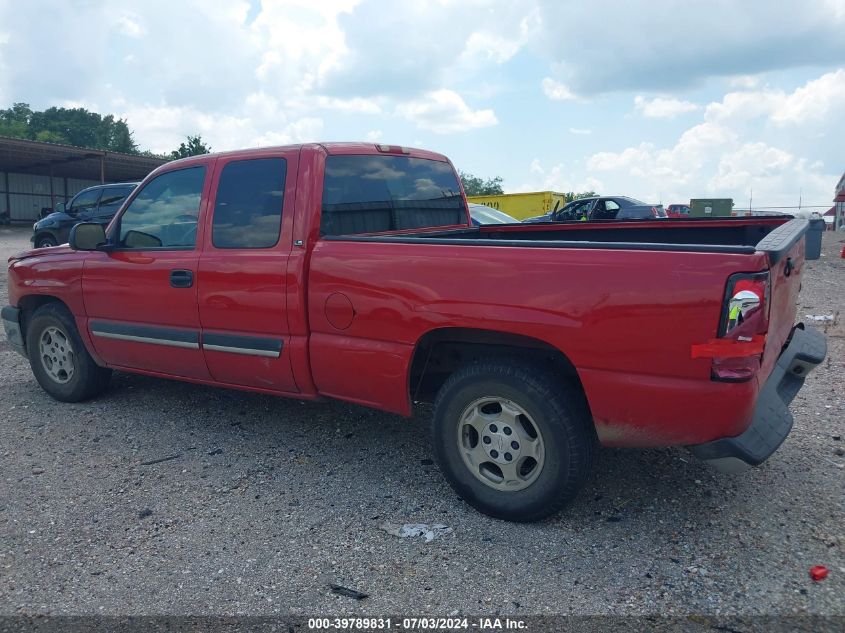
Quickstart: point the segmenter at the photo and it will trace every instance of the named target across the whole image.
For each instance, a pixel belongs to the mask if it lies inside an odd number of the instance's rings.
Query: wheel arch
[[[589,409],[585,391],[576,367],[563,351],[543,340],[527,336],[494,330],[453,327],[435,329],[428,332],[417,341],[409,366],[408,379],[409,396],[411,401],[433,402],[438,390],[454,371],[468,363],[493,357],[506,358],[521,358],[547,368],[551,372],[568,380],[580,393]]]
[[[59,238],[53,231],[47,230],[42,229],[35,234],[32,239],[33,245],[37,247],[38,240],[42,237],[49,236],[55,241],[57,245],[61,243]]]
[[[29,322],[36,311],[44,305],[54,303],[62,306],[70,312],[69,306],[63,301],[57,297],[51,295],[32,294],[19,297],[17,306],[21,311],[21,331],[25,341],[27,333]]]
[[[38,309],[45,305],[52,304],[63,307],[74,320],[76,324],[78,332],[89,353],[98,365],[103,365],[105,364],[96,353],[87,331],[83,324],[77,319],[69,305],[63,300],[53,295],[33,294],[29,294],[18,298],[17,302],[17,306],[21,311],[20,324],[21,332],[25,347],[27,339],[29,325],[32,317]]]

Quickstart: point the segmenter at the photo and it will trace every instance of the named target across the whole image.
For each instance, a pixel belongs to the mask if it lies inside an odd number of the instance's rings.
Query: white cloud
[[[761,81],[759,76],[749,75],[740,75],[730,79],[729,84],[732,88],[751,90],[759,87]]]
[[[742,92],[734,92],[726,94],[721,101],[708,104],[705,110],[705,119],[709,121],[724,122],[731,122],[735,123],[769,115],[783,98],[783,93],[777,93],[769,91],[746,91]]]
[[[429,92],[420,99],[401,104],[397,109],[397,114],[413,121],[421,128],[444,134],[464,131],[496,125],[498,121],[492,109],[472,110],[458,93],[447,89]]]
[[[634,99],[635,108],[646,118],[673,118],[680,114],[692,112],[700,109],[697,104],[691,102],[673,98],[659,97],[649,100],[641,95],[637,95]]]
[[[555,68],[557,78],[578,95],[625,91],[661,90],[698,85],[708,78],[758,74],[770,70],[838,65],[845,59],[845,13],[842,1],[770,0],[719,0],[679,3],[675,0],[651,0],[646,4],[621,0],[599,0],[589,3],[537,0],[543,27],[533,41],[535,52],[548,58]]]
[[[318,141],[323,128],[323,119],[316,117],[305,117],[290,121],[280,112],[273,109],[274,100],[261,95],[250,95],[237,114],[223,115],[190,107],[130,105],[118,112],[118,116],[123,117],[130,121],[137,137],[144,139],[145,146],[155,153],[167,153],[184,141],[186,136],[199,134],[211,145],[214,151],[223,151],[250,147],[280,145]]]
[[[747,121],[759,118],[765,118],[777,125],[798,125],[823,121],[831,115],[835,115],[845,110],[845,69],[839,69],[807,82],[790,93],[780,90],[767,89],[754,91],[733,92],[726,94],[720,102],[711,102],[705,110],[705,119],[712,121],[731,122]]]
[[[369,141],[376,142],[382,139],[383,135],[382,130],[375,129],[376,130],[371,130],[366,133],[365,139]]]
[[[779,124],[799,124],[810,120],[817,121],[822,120],[830,114],[841,116],[845,108],[845,69],[840,69],[834,72],[828,73],[817,79],[809,82],[786,97],[772,115],[772,121]]]
[[[650,143],[641,143],[640,146],[627,148],[620,152],[599,152],[591,156],[587,162],[587,168],[591,171],[608,171],[626,169],[646,161],[653,162],[654,145]]]
[[[573,170],[562,163],[558,163],[547,169],[543,167],[542,162],[536,158],[530,162],[529,171],[533,176],[529,180],[518,186],[512,188],[508,187],[507,193],[514,193],[532,191],[538,191],[577,192],[577,193],[591,191],[602,192],[605,188],[604,184],[599,180],[591,176],[580,178],[572,178]]]
[[[137,17],[133,17],[128,15],[122,15],[117,21],[118,28],[122,34],[132,38],[140,38],[147,32],[139,21]]]
[[[340,16],[338,21],[344,33],[345,50],[322,76],[318,86],[323,93],[339,96],[392,96],[401,101],[431,91],[453,86],[484,69],[501,65],[511,59],[532,40],[540,27],[538,10],[534,2],[504,3],[493,0],[471,0],[463,2],[441,0],[434,2],[410,2],[392,3],[387,11],[383,2],[363,2],[347,13]]]
[[[570,127],[569,130],[570,133],[576,135],[588,135],[592,133],[592,130],[588,128],[580,128]]]
[[[545,77],[541,83],[544,94],[551,100],[572,100],[576,99],[576,95],[565,85],[549,77]]]
[[[753,182],[757,182],[758,190],[764,190],[773,184],[762,181],[777,181],[794,162],[794,157],[784,150],[769,146],[761,142],[744,144],[737,149],[723,154],[719,161],[716,174],[710,181],[710,187],[714,190],[742,190],[751,186]]]
[[[822,204],[827,200],[838,175],[826,171],[825,164],[837,163],[833,169],[841,169],[841,154],[838,143],[823,142],[830,134],[839,138],[845,129],[840,113],[845,107],[845,70],[838,70],[812,80],[790,92],[768,88],[727,93],[720,101],[710,103],[704,111],[702,122],[686,130],[675,143],[662,147],[654,143],[644,142],[616,151],[596,152],[587,161],[587,170],[601,172],[616,182],[624,183],[633,195],[645,196],[642,192],[662,192],[664,198],[683,200],[693,197],[716,195],[744,202],[753,186],[755,200],[770,204],[796,204],[799,190],[803,189],[805,203]],[[833,161],[825,162],[825,151],[832,155]]]
[[[286,145],[296,143],[304,143],[320,141],[324,123],[322,119],[314,117],[307,117],[293,122],[287,125],[280,131],[272,131],[253,138],[248,144],[248,146],[261,146]]]

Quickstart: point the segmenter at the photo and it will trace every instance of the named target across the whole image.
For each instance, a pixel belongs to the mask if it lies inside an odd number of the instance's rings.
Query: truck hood
[[[8,260],[9,264],[30,258],[57,255],[65,255],[74,252],[67,243],[54,247],[29,249],[10,256]]]
[[[79,222],[76,218],[64,212],[54,212],[37,221],[33,227],[37,230],[46,227],[57,226],[63,222],[72,221]]]

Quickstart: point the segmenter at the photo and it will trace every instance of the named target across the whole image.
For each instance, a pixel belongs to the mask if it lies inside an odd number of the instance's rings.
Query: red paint
[[[717,331],[729,277],[737,272],[754,273],[770,269],[766,255],[611,249],[473,246],[320,240],[320,211],[326,154],[379,154],[373,144],[351,143],[261,149],[195,157],[163,165],[146,179],[194,164],[208,167],[194,251],[73,252],[66,247],[28,252],[10,268],[9,291],[13,306],[29,295],[50,295],[65,302],[76,317],[85,343],[98,361],[123,370],[308,399],[330,396],[405,415],[410,415],[409,372],[415,350],[422,336],[442,328],[478,329],[530,337],[560,350],[574,365],[587,396],[601,440],[607,445],[646,446],[696,444],[741,433],[749,425],[757,394],[793,324],[803,253],[802,241],[789,254],[797,269],[787,278],[781,263],[770,270],[769,333],[746,343],[719,340]],[[228,161],[261,157],[283,157],[288,160],[281,238],[274,248],[255,250],[215,249],[208,229],[220,170]],[[269,337],[284,342],[279,358],[116,341],[90,336],[90,321],[99,320],[198,329],[201,334]],[[752,368],[755,379],[739,383],[712,381],[712,359],[762,354],[762,369]],[[480,228],[480,234],[549,231],[549,239],[560,239],[564,231],[618,229],[619,223],[521,226]],[[193,288],[169,288],[167,274],[174,267],[195,272]],[[440,154],[412,148],[409,156],[451,163]],[[786,220],[778,218],[748,218],[747,224],[775,227]],[[737,220],[709,220],[709,226],[737,226]],[[701,221],[678,219],[671,226],[701,226]],[[635,223],[639,226],[664,225],[665,221]]]
[[[327,321],[335,328],[339,330],[345,330],[351,325],[355,315],[354,307],[348,297],[342,293],[337,292],[332,294],[326,299],[325,308],[325,313]]]
[[[810,568],[809,573],[812,580],[817,582],[825,579],[828,575],[829,571],[825,566],[818,565]]]
[[[733,339],[710,339],[707,343],[692,345],[691,350],[691,358],[737,358],[760,355],[763,352],[765,344],[765,337],[759,335],[752,337],[751,341],[740,341]]]

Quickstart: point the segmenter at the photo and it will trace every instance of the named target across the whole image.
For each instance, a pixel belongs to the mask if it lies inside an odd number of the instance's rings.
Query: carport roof
[[[75,178],[108,182],[132,181],[141,180],[152,170],[165,163],[168,159],[129,154],[7,137],[0,137],[0,171],[46,175],[61,177]]]

